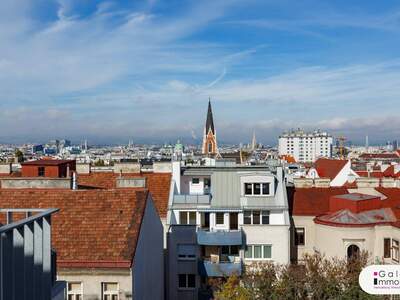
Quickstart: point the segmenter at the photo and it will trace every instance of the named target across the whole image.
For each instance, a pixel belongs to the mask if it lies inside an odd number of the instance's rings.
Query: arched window
[[[360,254],[360,250],[358,246],[353,244],[351,245],[347,248],[347,257],[349,260],[358,258]]]
[[[208,152],[211,153],[212,153],[212,144],[210,141],[208,144]]]

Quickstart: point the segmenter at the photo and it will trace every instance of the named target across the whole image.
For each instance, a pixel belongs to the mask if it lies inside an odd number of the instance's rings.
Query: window
[[[270,245],[247,245],[245,251],[245,259],[253,259],[258,260],[271,259],[272,257],[272,246]]]
[[[389,238],[384,238],[384,258],[390,258],[391,256],[391,239]]]
[[[295,245],[305,246],[305,229],[303,228],[295,228]]]
[[[68,282],[67,287],[67,295],[68,295],[67,299],[70,300],[82,300],[83,297],[82,284],[81,282]]]
[[[196,283],[195,282],[196,276],[193,274],[179,274],[178,277],[178,287],[181,288],[194,288],[196,287]]]
[[[394,239],[392,239],[392,259],[398,262],[399,260],[399,241]]]
[[[260,211],[253,211],[253,222],[251,223],[256,224],[260,224]]]
[[[245,225],[246,224],[261,225],[259,224],[267,225],[270,223],[269,216],[270,215],[269,211],[264,211],[255,210],[251,211],[244,211],[244,215],[243,220]]]
[[[270,193],[270,183],[263,183],[262,186],[262,194],[265,195],[269,195]]]
[[[244,194],[249,196],[253,196],[253,195],[257,196],[264,195],[270,195],[270,183],[245,183],[244,186]]]
[[[244,211],[244,224],[251,224],[251,218],[252,212],[250,211]]]
[[[196,257],[196,246],[192,244],[179,244],[178,247],[178,258],[181,260],[194,260]]]
[[[192,184],[199,184],[200,183],[200,179],[198,178],[192,178]]]
[[[217,212],[216,215],[216,224],[219,225],[223,225],[224,223],[224,213],[222,212]]]
[[[44,177],[45,175],[45,167],[38,167],[38,177]]]
[[[239,247],[234,245],[230,246],[222,246],[221,249],[221,254],[224,255],[239,255]]]
[[[262,224],[266,225],[269,224],[269,211],[262,211]]]
[[[271,245],[264,245],[263,248],[263,258],[266,259],[270,259],[272,256]]]
[[[253,188],[254,188],[253,193],[255,195],[260,195],[261,193],[261,183],[254,183]]]
[[[247,245],[249,246],[246,246],[245,254],[245,258],[251,259],[252,257],[252,250],[253,246],[251,245]]]
[[[179,219],[180,223],[178,224],[185,225],[196,225],[196,212],[181,211],[180,213],[179,211]]]
[[[208,152],[211,153],[212,153],[212,145],[211,141],[208,145]]]
[[[245,195],[252,195],[252,184],[250,183],[245,183]]]
[[[253,245],[254,251],[254,253],[253,258],[257,259],[261,258],[261,254],[262,246],[260,245],[255,245],[254,247]]]
[[[102,300],[119,300],[119,294],[118,283],[102,283]]]

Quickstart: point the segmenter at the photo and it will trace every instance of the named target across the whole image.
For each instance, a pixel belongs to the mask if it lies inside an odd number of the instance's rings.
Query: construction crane
[[[346,152],[345,149],[345,144],[346,140],[347,140],[345,136],[341,135],[342,136],[337,137],[337,140],[339,144],[338,148],[339,150],[339,154],[341,159],[344,159],[345,153]]]

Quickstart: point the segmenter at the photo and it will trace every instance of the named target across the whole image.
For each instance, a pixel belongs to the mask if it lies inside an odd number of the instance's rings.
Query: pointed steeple
[[[206,135],[208,133],[210,129],[213,134],[215,134],[213,118],[211,103],[210,99],[209,97],[208,107],[206,123],[206,128],[205,126],[206,131]]]

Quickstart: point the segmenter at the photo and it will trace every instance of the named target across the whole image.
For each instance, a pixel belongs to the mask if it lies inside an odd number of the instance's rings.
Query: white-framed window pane
[[[260,245],[255,245],[253,246],[254,248],[254,258],[261,258],[261,256],[262,246]]]
[[[200,179],[198,178],[192,178],[192,184],[199,184],[200,183]]]
[[[245,258],[252,258],[252,250],[253,246],[251,245],[247,245],[245,252]]]
[[[263,258],[264,258],[268,259],[272,257],[272,246],[270,245],[264,245],[263,248]]]
[[[196,225],[196,212],[189,212],[189,224],[192,225]]]
[[[251,211],[244,211],[244,224],[251,224]]]
[[[260,211],[253,211],[253,224],[260,224]]]
[[[179,220],[181,225],[187,225],[188,223],[187,216],[187,212],[181,212],[183,211],[179,212]]]
[[[262,211],[262,224],[269,224],[270,222],[270,217],[269,219],[270,212],[268,211]]]
[[[253,194],[256,195],[260,195],[261,193],[261,183],[254,183],[253,189],[254,187]]]
[[[245,195],[252,195],[252,183],[245,183],[244,188]]]
[[[269,195],[270,193],[270,183],[263,183],[262,186],[262,194],[265,195]]]
[[[216,215],[216,224],[220,225],[224,224],[224,213],[222,212],[217,212]]]

